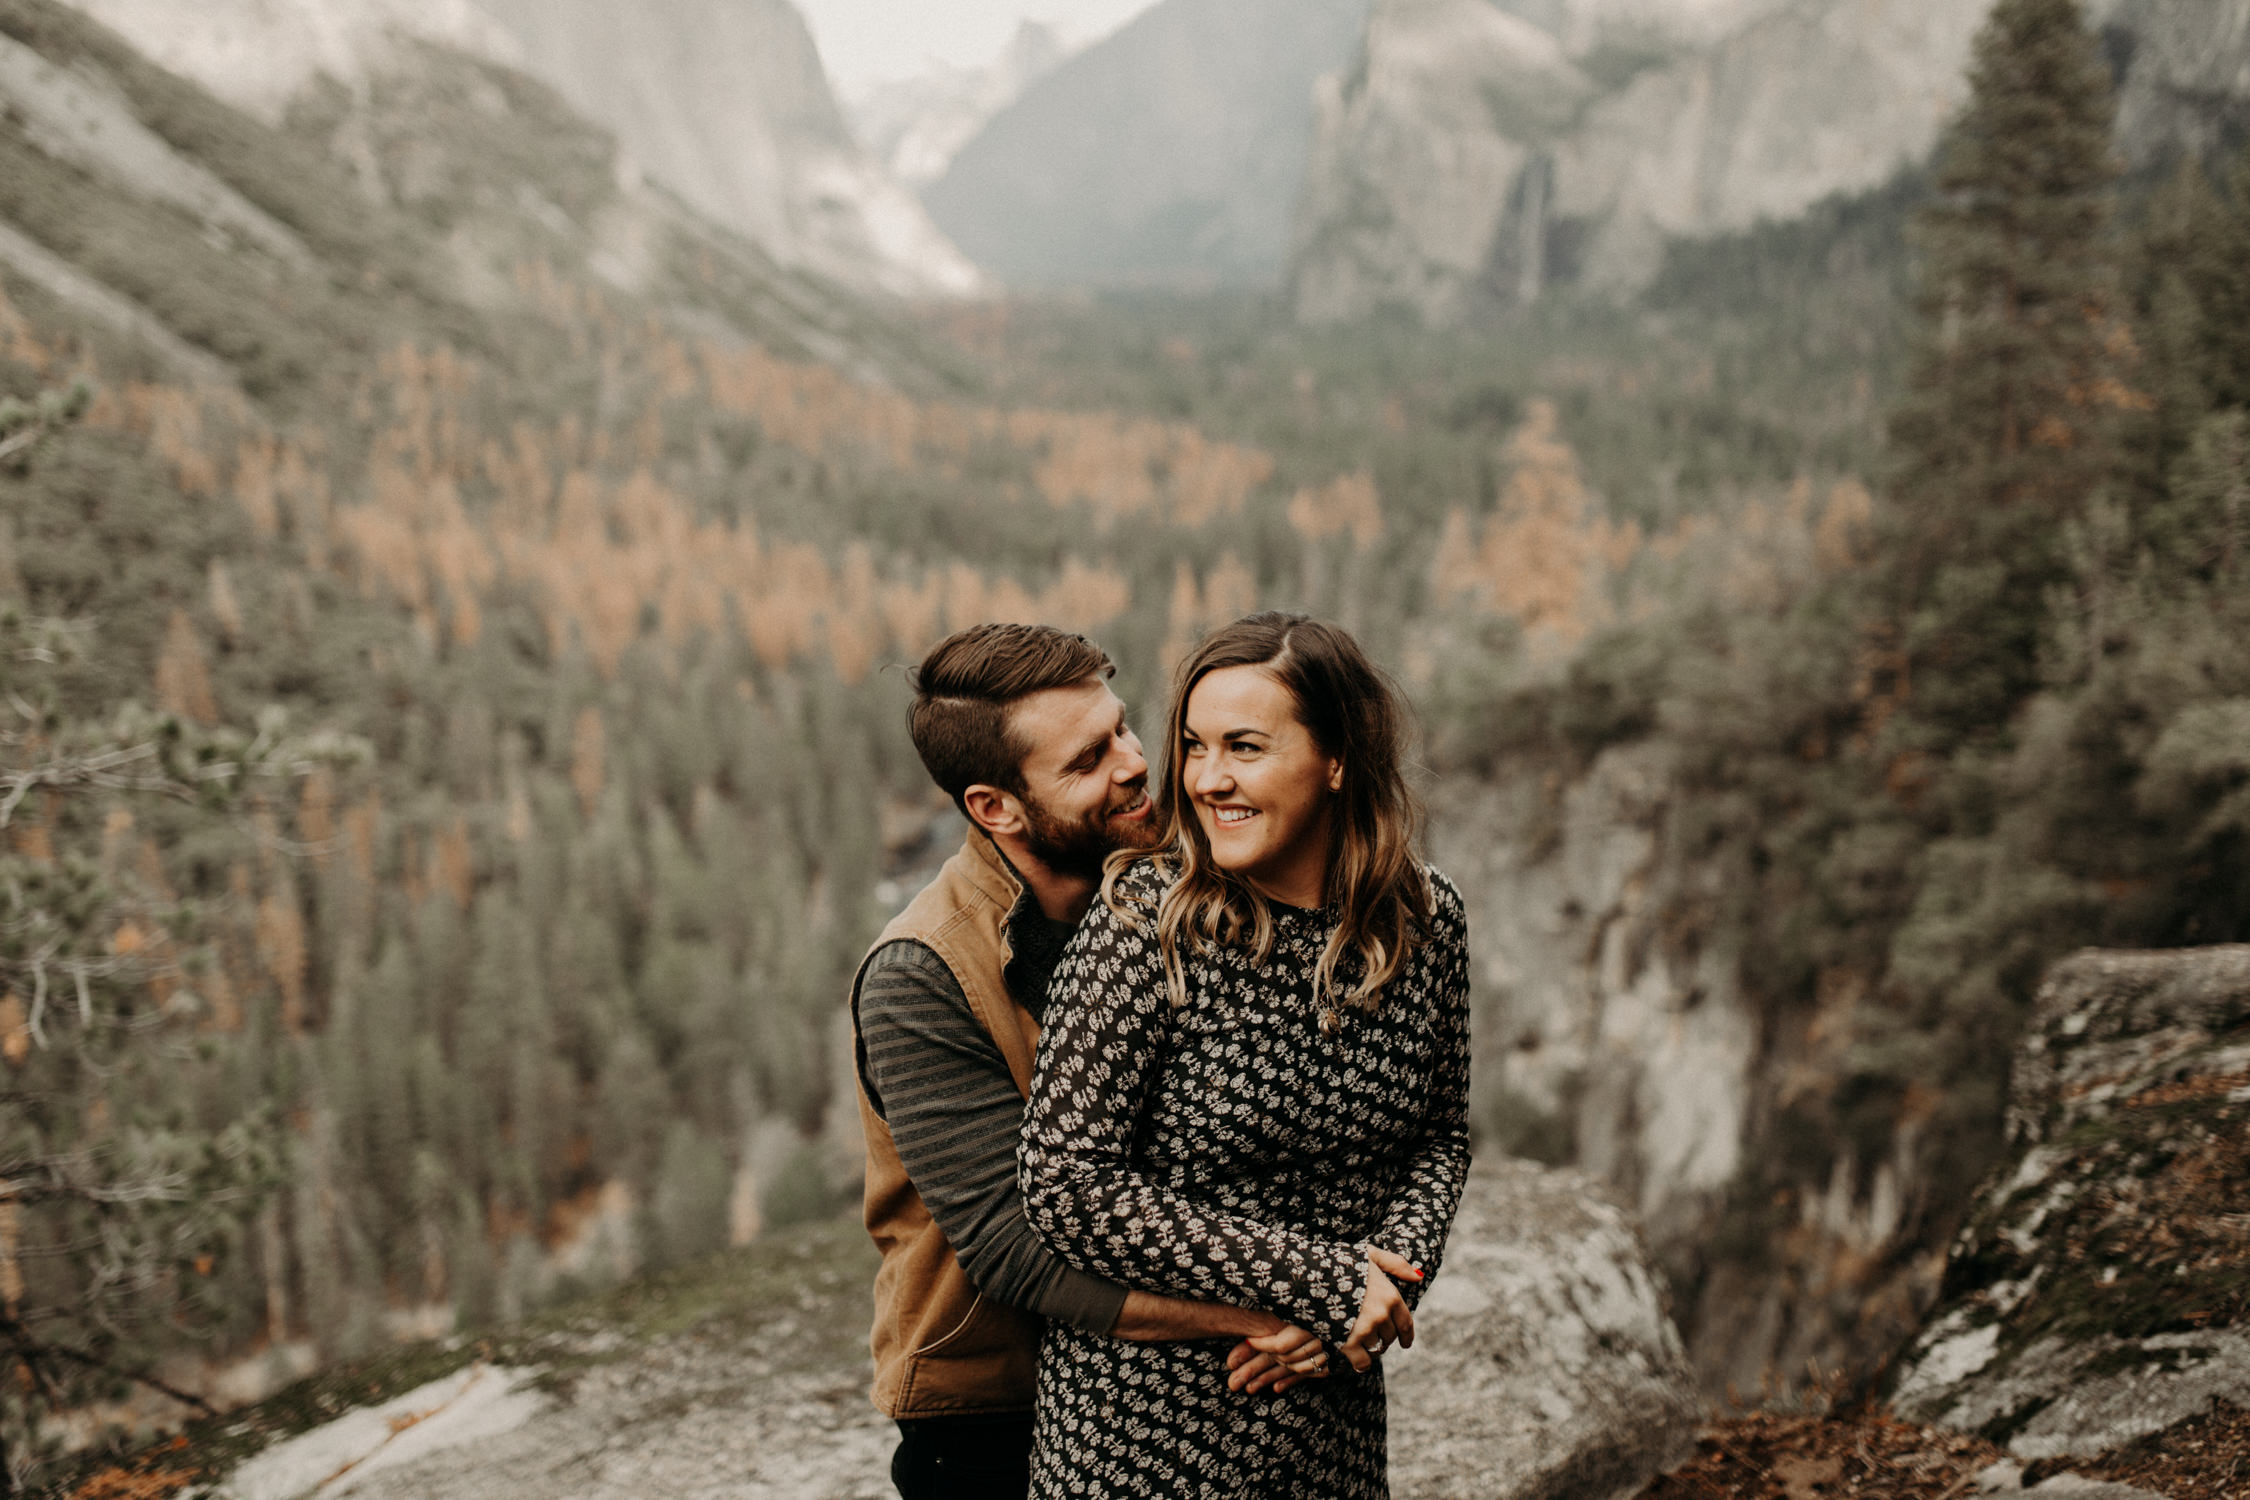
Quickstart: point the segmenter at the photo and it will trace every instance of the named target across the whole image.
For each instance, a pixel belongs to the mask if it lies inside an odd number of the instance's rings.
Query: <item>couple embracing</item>
[[[1044,626],[980,625],[938,644],[917,669],[909,730],[926,767],[971,823],[964,847],[883,933],[852,991],[867,1159],[865,1220],[884,1257],[875,1287],[874,1401],[902,1430],[891,1471],[903,1497],[1387,1496],[1382,1354],[1413,1341],[1413,1309],[1437,1264],[1469,1163],[1467,961],[1460,895],[1415,855],[1419,811],[1402,772],[1403,703],[1346,632],[1303,616],[1261,613],[1216,631],[1179,668],[1156,782],[1097,646]]]

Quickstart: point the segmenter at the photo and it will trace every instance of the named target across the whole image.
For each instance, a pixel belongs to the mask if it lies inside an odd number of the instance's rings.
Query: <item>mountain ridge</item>
[[[1927,161],[1945,121],[1966,96],[1969,47],[1990,5],[1934,0],[1739,0],[1670,11],[1626,0],[1378,0],[1351,73],[1325,84],[1289,283],[1297,312],[1311,322],[1350,320],[1391,304],[1436,320],[1532,301],[1559,282],[1612,298],[1637,294],[1659,273],[1668,246],[1792,220],[1825,199],[1869,192]],[[2098,0],[2087,8],[2120,71],[2119,154],[2135,168],[2153,168],[2181,151],[2203,153],[2250,134],[2250,4],[2243,0]]]
[[[708,218],[752,239],[781,264],[858,289],[900,296],[962,296],[981,288],[978,272],[936,231],[915,201],[850,136],[802,17],[787,0],[667,0],[626,8],[559,0],[215,0],[190,8],[153,0],[77,0],[78,6],[162,64],[273,125],[326,82],[359,100],[380,80],[416,66],[410,43],[433,44],[538,76],[620,140],[622,175],[651,174]]]

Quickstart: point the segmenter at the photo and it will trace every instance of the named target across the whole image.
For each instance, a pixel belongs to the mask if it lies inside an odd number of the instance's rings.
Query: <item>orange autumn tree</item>
[[[1476,609],[1517,621],[1535,653],[1565,652],[1613,617],[1608,584],[1641,547],[1639,527],[1610,521],[1584,480],[1576,454],[1562,438],[1554,404],[1536,400],[1503,452],[1510,471],[1495,511],[1476,527],[1459,507],[1449,513],[1432,566],[1433,592],[1442,600],[1464,600]]]

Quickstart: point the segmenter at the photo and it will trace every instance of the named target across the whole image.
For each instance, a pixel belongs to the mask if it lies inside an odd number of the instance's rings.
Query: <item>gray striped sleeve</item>
[[[1039,1240],[1025,1218],[1017,1171],[1017,1150],[1024,1105],[998,1046],[976,1021],[958,982],[935,953],[922,943],[904,939],[884,945],[868,961],[856,998],[859,1071],[869,1102],[887,1124],[908,1176],[978,1290],[1002,1302],[1101,1334],[1113,1327],[1127,1289],[1068,1267]]]

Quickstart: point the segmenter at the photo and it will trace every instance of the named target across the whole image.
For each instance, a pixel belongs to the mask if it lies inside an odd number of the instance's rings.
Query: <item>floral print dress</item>
[[[1395,1251],[1425,1272],[1425,1281],[1400,1290],[1413,1301],[1435,1272],[1467,1171],[1468,992],[1464,913],[1458,890],[1433,871],[1433,927],[1375,1013],[1352,1008],[1324,1018],[1311,983],[1334,913],[1275,905],[1276,943],[1262,966],[1242,947],[1185,957],[1186,1005],[1170,1003],[1150,914],[1167,881],[1153,862],[1139,863],[1119,881],[1126,917],[1097,900],[1054,975],[1025,1123],[1020,1168],[1031,1223],[1070,1265],[1147,1291],[1265,1309],[1340,1346],[1359,1312],[1369,1246]],[[1032,1494],[1039,1497],[1386,1497],[1385,1400],[1380,1369],[1360,1378],[1332,1351],[1329,1375],[1276,1395],[1229,1392],[1225,1360],[1234,1340],[1139,1344],[1050,1323],[1040,1353]]]

